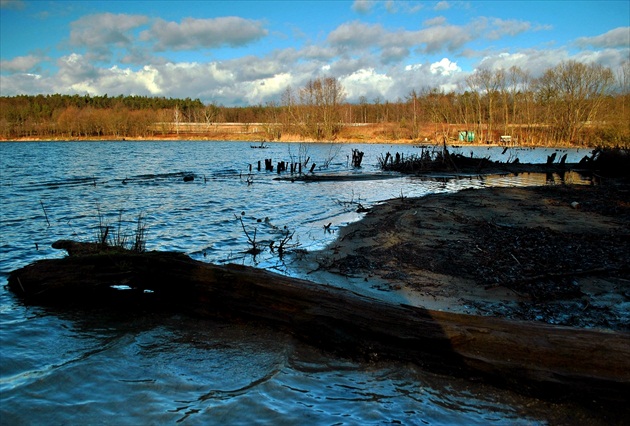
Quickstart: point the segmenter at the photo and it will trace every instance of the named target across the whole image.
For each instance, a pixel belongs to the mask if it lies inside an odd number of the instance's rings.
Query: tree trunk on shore
[[[390,304],[338,288],[237,265],[218,266],[192,260],[183,254],[156,252],[138,254],[126,251],[68,256],[62,259],[42,260],[12,272],[9,277],[9,288],[28,303],[77,307],[104,306],[128,309],[164,308],[223,319],[235,318],[256,321],[281,329],[306,342],[342,355],[372,359],[391,359],[413,362],[438,371],[465,377],[482,376],[492,382],[539,394],[550,394],[561,391],[564,397],[622,398],[630,389],[630,337],[629,333],[569,328],[428,310],[420,307]]]

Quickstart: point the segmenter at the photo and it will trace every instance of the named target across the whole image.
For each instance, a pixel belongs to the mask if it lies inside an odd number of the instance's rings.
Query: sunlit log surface
[[[193,260],[183,254],[163,252],[136,253],[125,251],[78,254],[61,259],[43,260],[11,272],[8,287],[26,303],[70,308],[104,306],[126,310],[166,309],[227,320],[236,319],[256,322],[281,329],[306,342],[341,355],[371,359],[390,359],[412,362],[438,371],[460,376],[480,378],[527,392],[563,395],[563,397],[621,399],[630,392],[630,333],[552,326],[540,323],[510,321],[497,318],[457,314],[383,302],[342,289],[284,276],[253,268],[234,265],[218,266]]]

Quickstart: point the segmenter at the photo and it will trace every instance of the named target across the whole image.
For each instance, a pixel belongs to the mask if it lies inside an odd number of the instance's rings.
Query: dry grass
[[[471,126],[464,124],[421,124],[414,138],[410,128],[399,123],[373,123],[345,125],[332,140],[318,140],[296,133],[282,132],[279,139],[270,136],[269,127],[261,123],[246,124],[238,123],[221,123],[209,126],[201,123],[181,123],[179,131],[155,129],[149,135],[141,137],[127,137],[122,140],[140,141],[144,140],[221,141],[246,141],[255,142],[268,141],[291,142],[325,142],[348,143],[383,143],[425,145],[440,144],[445,141],[450,144],[474,146],[491,146],[502,145],[499,141],[502,131],[493,131],[491,137],[484,137],[492,142],[477,140],[471,143],[458,141],[459,130],[470,130]],[[547,135],[544,126],[533,126],[529,130],[512,126],[507,133],[518,135],[515,145],[529,147],[591,147],[598,146],[597,139],[574,142],[559,142],[551,140]],[[104,135],[99,137],[63,138],[32,137],[17,139],[23,141],[48,140],[78,140],[93,141],[122,139],[111,135]]]

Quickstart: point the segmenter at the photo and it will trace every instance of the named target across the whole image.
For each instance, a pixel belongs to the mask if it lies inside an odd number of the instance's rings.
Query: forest
[[[617,71],[595,64],[567,61],[547,70],[537,79],[519,67],[495,70],[479,69],[469,76],[457,92],[447,92],[434,87],[419,86],[411,89],[405,98],[394,101],[361,97],[354,103],[347,102],[344,88],[337,78],[318,77],[299,88],[287,87],[278,100],[259,105],[235,107],[204,103],[198,99],[175,99],[162,97],[61,94],[0,97],[0,140],[151,139],[187,139],[275,141],[428,142],[486,143],[531,146],[630,146],[630,61]]]

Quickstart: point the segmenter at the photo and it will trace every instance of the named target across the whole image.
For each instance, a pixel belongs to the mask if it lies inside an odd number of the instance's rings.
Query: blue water
[[[551,404],[469,381],[433,374],[413,365],[389,362],[363,363],[332,357],[281,333],[251,324],[232,325],[174,315],[166,317],[154,314],[123,315],[104,311],[68,311],[22,305],[4,286],[0,290],[0,424],[267,424],[271,425],[460,424],[544,424],[572,420],[597,422],[597,417],[579,407]],[[5,283],[9,272],[39,259],[65,256],[64,252],[51,249],[50,244],[61,238],[95,242],[100,223],[106,223],[130,239],[140,214],[147,225],[147,250],[179,250],[198,260],[219,263],[241,263],[290,274],[290,255],[282,259],[267,249],[255,258],[243,252],[250,247],[240,221],[259,242],[277,241],[292,232],[291,249],[318,250],[334,240],[335,232],[325,232],[322,226],[331,222],[333,231],[362,216],[355,212],[358,203],[368,206],[391,198],[457,190],[470,187],[546,184],[546,177],[537,175],[427,179],[396,176],[388,179],[311,183],[277,180],[277,172],[257,172],[257,162],[269,158],[287,161],[309,158],[316,165],[315,174],[378,174],[377,159],[386,152],[412,154],[419,148],[395,145],[269,144],[269,149],[252,149],[247,142],[25,142],[0,144],[0,282]],[[474,148],[475,155],[543,162],[552,150],[511,150],[503,154],[500,148]],[[352,149],[365,151],[362,169],[354,170],[349,165]],[[577,161],[589,151],[571,150],[567,161]]]

